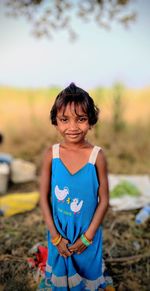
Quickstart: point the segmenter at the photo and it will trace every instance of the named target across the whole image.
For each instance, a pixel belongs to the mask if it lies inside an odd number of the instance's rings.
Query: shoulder
[[[107,163],[106,156],[103,149],[101,147],[98,152],[95,165],[98,171],[99,170],[107,170]]]
[[[52,146],[50,146],[44,150],[43,155],[43,164],[51,164],[53,154],[52,153],[53,149],[52,151]]]
[[[106,161],[106,156],[103,148],[99,147],[98,146],[99,150],[97,156],[96,162],[99,162]]]

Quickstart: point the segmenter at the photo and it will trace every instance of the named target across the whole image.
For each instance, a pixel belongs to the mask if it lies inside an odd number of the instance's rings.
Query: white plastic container
[[[11,162],[10,173],[10,180],[14,183],[23,183],[31,181],[34,181],[36,177],[36,166],[32,163],[28,161],[25,161],[21,159],[13,159],[12,164]]]
[[[0,193],[3,194],[7,192],[8,186],[9,177],[10,169],[8,165],[9,164],[4,163],[0,163]]]

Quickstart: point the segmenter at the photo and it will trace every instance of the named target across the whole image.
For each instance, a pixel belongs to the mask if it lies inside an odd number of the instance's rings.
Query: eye
[[[67,123],[68,121],[68,119],[64,117],[65,118],[60,118],[60,121],[63,123]]]
[[[80,123],[87,121],[88,118],[86,117],[79,117],[78,120],[79,124]]]

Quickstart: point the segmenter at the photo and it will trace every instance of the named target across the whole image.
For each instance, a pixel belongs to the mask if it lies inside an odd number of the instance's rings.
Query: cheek
[[[90,129],[91,125],[90,127],[88,120],[86,124],[85,125],[85,127],[88,129],[86,130]]]
[[[90,125],[89,124],[85,124],[81,126],[81,129],[86,132],[88,132],[89,128],[90,130]]]
[[[62,124],[58,123],[57,128],[58,131],[64,131],[66,128],[66,124],[64,124],[60,123]]]

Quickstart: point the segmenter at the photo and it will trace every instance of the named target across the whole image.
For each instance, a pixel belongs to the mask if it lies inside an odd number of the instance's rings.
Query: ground
[[[150,235],[148,231],[150,228],[150,220],[142,225],[135,225],[135,216],[138,211],[114,212],[110,208],[104,222],[104,256],[108,267],[113,278],[116,290],[121,291],[148,291],[150,284],[150,251],[149,249]],[[46,229],[39,206],[38,206],[32,211],[10,217],[1,217],[0,246],[1,253],[0,258],[0,291],[35,291],[37,285],[34,276],[29,267],[26,258],[31,257],[30,250],[36,243],[46,244]],[[25,186],[29,192],[34,186],[30,183]],[[16,192],[17,186],[11,186],[11,191]],[[24,190],[24,185],[22,185],[20,190]]]

